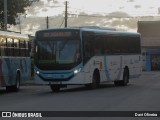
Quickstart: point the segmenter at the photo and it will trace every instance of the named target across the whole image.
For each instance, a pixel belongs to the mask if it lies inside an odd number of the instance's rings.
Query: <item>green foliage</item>
[[[13,25],[17,24],[16,23],[15,19],[18,15],[18,13],[25,13],[27,7],[30,6],[33,2],[37,2],[40,0],[7,0],[7,12],[8,20],[8,24]],[[4,25],[4,0],[0,0],[0,29],[2,29]]]

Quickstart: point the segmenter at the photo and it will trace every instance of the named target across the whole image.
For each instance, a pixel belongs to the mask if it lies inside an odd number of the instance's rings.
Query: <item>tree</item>
[[[7,14],[8,24],[13,25],[17,24],[16,23],[16,19],[14,19],[18,17],[18,13],[25,13],[27,7],[30,6],[33,2],[37,2],[40,0],[7,0]],[[4,0],[0,0],[0,29],[3,29],[4,25]]]

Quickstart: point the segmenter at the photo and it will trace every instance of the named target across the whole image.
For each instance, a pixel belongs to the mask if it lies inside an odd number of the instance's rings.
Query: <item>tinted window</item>
[[[93,44],[94,55],[102,55],[104,52],[104,40],[102,36],[99,36],[95,37]]]

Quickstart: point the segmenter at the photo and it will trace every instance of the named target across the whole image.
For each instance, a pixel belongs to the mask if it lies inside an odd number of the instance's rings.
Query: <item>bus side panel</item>
[[[87,84],[92,83],[92,80],[94,69],[96,69],[97,66],[98,68],[97,64],[93,63],[95,62],[94,59],[95,61],[94,57],[90,59],[85,65],[81,71],[81,72],[76,75],[71,79],[67,81],[63,81],[62,84]]]
[[[122,70],[121,72],[122,68],[122,58],[123,60],[122,56],[118,55],[118,56],[111,55],[113,56],[103,56],[105,57],[104,60],[104,68],[105,66],[104,70],[105,68],[106,79],[109,80],[113,81],[121,79]]]
[[[127,56],[128,55],[124,56],[124,60],[123,67],[128,66],[129,70],[129,74],[130,78],[136,78],[140,76],[141,74],[142,69],[141,60],[141,55],[129,55]]]
[[[108,81],[123,80],[123,76],[124,68],[128,66],[129,72],[130,77],[137,76],[141,74],[140,69],[141,71],[141,62],[139,57],[141,56],[137,55],[110,55],[108,56],[96,56],[91,58],[85,65],[79,73],[74,75],[70,80],[65,81],[61,81],[57,82],[58,81],[52,82],[50,83],[53,84],[85,84],[92,83],[93,75],[94,71],[97,70],[99,71],[100,75],[100,81],[103,82]],[[36,73],[35,76],[36,83],[43,84],[49,84],[49,82],[43,81]]]
[[[110,80],[113,81],[118,80],[122,80],[123,78],[123,74],[125,66],[126,68],[127,66],[129,70],[129,74],[130,78],[135,78],[139,76],[140,76],[142,68],[141,67],[141,56],[139,55],[112,55],[110,56],[104,56],[104,68],[106,80]]]
[[[92,59],[88,61],[85,65],[81,71],[81,72],[76,75],[71,79],[67,81],[63,81],[62,84],[87,84],[92,83],[92,79],[93,69],[91,66],[93,66],[93,59]]]
[[[2,82],[1,86],[5,87],[3,86],[9,86],[14,85],[14,82],[12,81],[15,81],[15,76],[13,72],[13,67],[11,66],[14,66],[10,64],[12,64],[14,60],[12,60],[8,58],[1,58],[0,74],[1,78],[0,76],[1,80],[1,84]]]
[[[6,81],[8,80],[7,76],[8,74],[8,70],[7,65],[5,61],[5,60],[6,59],[0,58],[0,87],[2,87],[6,86]]]
[[[122,72],[123,74],[123,56],[117,55],[119,56],[109,55],[111,56],[106,55],[108,56],[97,56],[93,57],[87,64],[89,64],[84,66],[86,67],[83,67],[87,70],[86,71],[90,72],[90,81],[87,82],[91,83],[92,81],[92,79],[94,71],[95,70],[97,69],[99,71],[100,75],[100,82],[102,82],[113,81],[122,79],[123,75]]]
[[[79,74],[69,81],[68,82],[68,83],[81,84],[87,84],[92,83],[93,75],[95,70],[97,69],[99,71],[100,75],[100,81],[103,82],[105,78],[104,76],[103,63],[103,56],[97,56],[93,57],[86,63],[81,72],[80,74],[79,72]]]
[[[21,77],[22,82],[26,80],[30,80],[31,78],[31,61],[29,57],[25,58],[20,58],[20,62],[19,60],[20,67]]]
[[[68,85],[66,84],[71,85],[73,84],[74,85],[78,84],[76,85],[80,84],[78,85],[89,83],[85,80],[87,79],[84,79],[86,76],[88,81],[90,79],[89,76],[91,75],[87,74],[82,74],[85,72],[81,72],[76,75],[71,79],[67,81],[63,81],[62,84]]]
[[[10,86],[15,85],[16,81],[16,76],[19,69],[20,73],[21,80],[29,80],[30,78],[30,59],[28,58],[4,58],[0,59],[0,86],[6,87],[4,86]]]
[[[27,80],[30,80],[31,78],[31,61],[29,57],[25,57],[27,58],[19,58],[19,66],[21,77],[21,81],[23,82]]]

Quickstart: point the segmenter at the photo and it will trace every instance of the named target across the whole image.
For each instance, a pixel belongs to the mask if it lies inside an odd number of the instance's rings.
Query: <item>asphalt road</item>
[[[160,111],[160,72],[143,72],[142,76],[137,79],[131,80],[128,86],[115,87],[113,83],[102,84],[99,88],[92,90],[88,89],[83,86],[69,86],[68,88],[64,89],[57,93],[53,93],[48,86],[25,85],[21,86],[20,92],[7,93],[4,88],[0,88],[0,111]],[[111,117],[111,118],[102,117],[98,118],[94,117],[93,120],[96,119],[100,120],[103,119],[105,120],[110,119],[118,119],[117,117],[115,118]],[[151,119],[160,119],[158,118],[151,118],[153,117],[147,118],[139,117],[136,119],[142,120]],[[65,118],[69,120],[76,119],[72,118]],[[49,118],[53,120],[57,118]],[[121,118],[124,119],[128,120],[128,118]],[[129,118],[134,120],[136,118]],[[86,118],[87,120],[92,118]],[[64,118],[60,118],[63,120]]]

